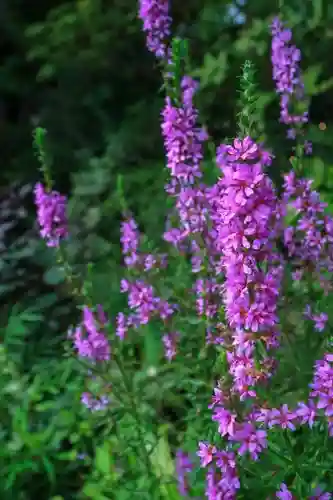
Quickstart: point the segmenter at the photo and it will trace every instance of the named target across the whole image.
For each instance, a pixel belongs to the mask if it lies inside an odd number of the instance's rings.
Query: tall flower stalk
[[[326,208],[308,180],[300,179],[292,172],[285,177],[282,196],[278,196],[268,173],[275,156],[260,142],[263,129],[257,122],[256,107],[257,99],[253,64],[248,62],[243,67],[238,134],[231,144],[223,143],[216,150],[216,162],[221,174],[209,187],[204,182],[202,163],[207,133],[199,124],[199,113],[193,101],[198,85],[191,77],[178,74],[180,52],[171,53],[169,40],[171,20],[167,1],[140,0],[140,12],[149,50],[177,71],[177,75],[168,75],[167,95],[162,113],[162,131],[170,180],[166,190],[174,200],[177,226],[169,227],[163,236],[166,243],[170,243],[191,262],[192,271],[177,304],[173,293],[182,278],[175,272],[172,284],[165,277],[170,271],[168,255],[143,251],[138,224],[125,208],[120,238],[126,273],[120,284],[120,291],[127,295],[127,309],[119,312],[113,324],[101,306],[94,307],[88,294],[76,294],[82,310],[80,324],[69,334],[76,356],[87,368],[87,377],[111,381],[111,393],[95,395],[85,390],[81,401],[92,411],[108,411],[117,404],[134,419],[137,433],[135,451],[142,459],[149,482],[146,489],[153,500],[166,492],[164,478],[158,477],[159,487],[153,486],[155,471],[152,452],[148,452],[143,409],[148,414],[147,405],[141,405],[141,371],[129,374],[122,355],[132,338],[149,325],[153,331],[164,329],[158,340],[164,347],[168,373],[190,360],[192,368],[212,356],[219,362],[209,368],[209,385],[213,377],[217,380],[209,407],[210,413],[202,428],[203,436],[190,436],[189,442],[198,441],[197,460],[205,470],[205,497],[210,500],[235,499],[239,496],[255,495],[251,476],[257,480],[263,454],[274,469],[261,484],[266,498],[293,498],[296,492],[302,498],[332,498],[318,483],[313,483],[307,472],[299,485],[299,466],[295,456],[295,443],[301,427],[306,437],[301,443],[302,451],[308,444],[307,430],[315,436],[324,428],[325,440],[333,435],[333,357],[326,333],[329,315],[306,305],[303,317],[321,337],[315,354],[318,358],[309,392],[302,386],[302,400],[284,401],[290,390],[286,380],[274,385],[286,338],[293,343],[284,327],[290,318],[281,318],[280,309],[288,317],[288,293],[283,294],[290,270],[294,281],[301,281],[304,273],[322,284],[333,271],[332,220],[325,213]],[[308,120],[307,112],[298,113],[297,103],[304,99],[303,86],[299,67],[300,53],[291,43],[291,32],[276,18],[271,26],[273,76],[280,99],[282,123],[297,127]],[[37,214],[42,237],[59,251],[68,234],[65,197],[53,190],[48,168],[43,164],[45,183],[36,185]],[[191,496],[191,476],[196,466],[183,446],[176,453],[173,479],[181,497]],[[194,374],[191,380],[184,371],[186,391],[191,385],[207,387]],[[284,261],[279,249],[282,237],[289,257]],[[285,222],[293,210],[294,226]],[[179,327],[189,328],[189,342]],[[197,407],[195,424],[204,410]],[[188,344],[192,350],[180,358]],[[41,150],[38,158],[45,160],[45,151]],[[217,432],[210,432],[209,424],[216,426]],[[299,366],[292,366],[292,371],[302,372]],[[194,391],[192,406],[196,404]]]
[[[166,58],[168,54],[168,39],[171,33],[170,26],[171,28],[171,18],[169,14],[169,0],[140,0],[139,7],[139,16],[143,23],[143,29],[146,33],[147,36],[146,41],[148,50],[155,54],[156,57],[161,58]]]

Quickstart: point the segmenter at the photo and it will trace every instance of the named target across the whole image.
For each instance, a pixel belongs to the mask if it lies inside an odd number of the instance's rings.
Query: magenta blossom
[[[41,183],[37,183],[34,190],[35,196],[35,202],[37,209],[37,217],[40,228],[40,235],[46,240],[48,247],[59,247],[60,241],[68,236],[68,222],[66,212],[66,197],[55,191],[47,191]]]
[[[104,320],[104,316],[100,308],[97,318],[89,307],[85,306],[83,309],[83,320],[81,325],[77,327],[74,333],[70,332],[69,336],[73,339],[75,348],[76,348],[80,357],[87,358],[94,362],[100,362],[110,360],[111,349],[104,329],[105,325],[101,320]]]
[[[257,430],[253,424],[244,424],[241,428],[234,433],[232,440],[239,442],[240,446],[237,453],[241,456],[248,452],[253,460],[258,460],[259,454],[263,449],[267,447],[267,435],[266,431],[262,430]]]
[[[168,54],[167,42],[170,32],[171,18],[169,14],[169,0],[140,0],[139,16],[143,22],[143,29],[147,34],[147,48],[159,58],[165,58]]]
[[[217,450],[215,446],[204,442],[199,442],[199,450],[197,453],[201,460],[201,467],[205,467],[211,463],[215,457],[217,452]]]
[[[276,498],[278,498],[280,500],[293,500],[293,496],[287,487],[285,483],[282,483],[280,487],[279,493],[278,491],[276,494]]]

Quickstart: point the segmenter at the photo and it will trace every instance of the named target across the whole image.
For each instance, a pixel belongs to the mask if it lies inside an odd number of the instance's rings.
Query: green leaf
[[[196,76],[200,78],[200,85],[202,89],[212,84],[216,85],[220,85],[226,77],[227,71],[227,52],[221,51],[216,58],[210,53],[205,55],[204,59],[203,66],[199,68],[193,72],[193,76]]]
[[[311,30],[312,29],[316,28],[322,19],[323,17],[323,4],[322,0],[314,0],[312,1],[313,11],[313,15],[309,22],[309,26]]]
[[[319,83],[318,80],[320,79],[321,69],[321,64],[316,64],[318,65],[313,65],[303,72],[303,79],[307,95],[314,96],[327,91],[328,90],[333,87],[333,78],[330,78],[327,80]]]
[[[83,196],[88,196],[99,195],[104,192],[107,187],[110,180],[110,172],[105,169],[106,168],[97,167],[91,170],[80,172],[74,175],[74,196],[78,197]]]
[[[22,336],[23,336],[27,333],[27,329],[25,324],[21,317],[22,316],[16,315],[13,313],[10,317],[5,332],[5,342],[8,339],[16,338]]]
[[[311,172],[314,180],[313,185],[314,188],[317,188],[323,184],[325,176],[325,168],[326,168],[325,164],[321,158],[317,157],[316,157],[312,159],[311,164]]]
[[[48,64],[44,64],[38,72],[37,76],[37,80],[40,81],[44,81],[49,79],[53,77],[55,72],[55,66],[49,63]]]
[[[21,317],[22,320],[29,323],[30,322],[34,323],[35,322],[39,322],[43,319],[43,315],[30,309],[31,310],[26,310],[22,312]]]
[[[163,349],[161,337],[161,333],[158,327],[153,324],[149,324],[144,329],[144,358],[145,368],[153,367],[157,367],[160,363],[163,353]]]
[[[64,270],[58,267],[55,266],[50,268],[44,273],[43,278],[45,283],[49,285],[57,285],[64,282],[66,277]]]
[[[158,477],[169,476],[173,476],[175,470],[174,463],[172,459],[169,445],[167,437],[167,430],[165,427],[161,427],[159,431],[161,437],[159,438],[156,446],[151,454],[151,458],[152,464],[156,474]]]
[[[110,447],[108,441],[101,446],[96,449],[95,462],[96,469],[102,474],[105,476],[109,476],[112,474],[113,462]]]
[[[159,431],[160,437],[150,457],[153,468],[156,476],[166,481],[174,478],[175,470],[174,462],[172,458],[167,437],[167,426],[162,426]],[[176,484],[160,484],[160,492],[166,500],[180,500],[180,496],[177,490]]]
[[[102,486],[98,483],[89,483],[84,486],[83,490],[83,494],[87,496],[89,498],[96,500],[110,500],[102,494],[101,490]]]
[[[95,258],[101,257],[106,255],[110,253],[112,246],[110,242],[102,237],[95,234],[91,234],[87,237],[86,242],[86,244],[89,249],[93,254]]]
[[[47,457],[43,456],[45,457],[41,457],[43,464],[48,476],[49,480],[52,485],[55,485],[56,483],[56,475],[54,466],[50,460]]]

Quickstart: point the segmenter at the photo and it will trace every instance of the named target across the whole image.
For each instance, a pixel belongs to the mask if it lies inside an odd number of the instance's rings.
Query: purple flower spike
[[[101,330],[103,329],[104,325],[99,325],[95,319],[94,314],[86,305],[83,310],[83,320],[82,325],[78,326],[72,336],[74,340],[74,345],[78,352],[78,356],[87,358],[94,362],[106,361],[110,359],[110,346],[107,338]],[[99,319],[102,319],[100,309],[99,314]]]
[[[187,475],[192,471],[193,465],[188,454],[182,450],[178,450],[176,456],[176,471],[178,482],[178,490],[181,496],[186,497],[189,491]]]
[[[90,393],[86,392],[84,392],[81,397],[81,402],[89,409],[93,412],[98,411],[100,411],[105,410],[109,403],[109,399],[107,396],[103,395],[97,398],[94,398]]]
[[[195,180],[201,177],[200,163],[203,157],[202,144],[207,138],[205,131],[197,126],[198,111],[193,105],[192,99],[197,87],[196,82],[189,77],[184,77],[182,84],[182,103],[180,107],[174,106],[168,96],[166,102],[162,115],[163,119],[162,130],[167,157],[167,164],[174,182],[168,189],[170,193],[174,191],[177,185],[188,186],[194,184]]]
[[[34,190],[35,196],[35,202],[37,209],[37,217],[40,228],[40,235],[46,240],[48,247],[59,247],[60,241],[68,236],[68,224],[66,212],[66,197],[55,191],[48,192],[41,183],[37,183]]]
[[[289,112],[292,99],[298,101],[304,99],[304,86],[301,78],[301,74],[299,65],[301,58],[301,51],[291,44],[292,37],[292,33],[290,29],[286,29],[278,18],[274,18],[271,27],[272,40],[271,53],[271,57],[273,68],[273,76],[276,86],[276,90],[280,97],[280,102],[281,112],[280,116],[281,122],[291,126],[298,123],[306,123],[308,119],[307,111],[301,115],[293,115]],[[296,135],[293,126],[288,133],[288,137],[291,138]]]
[[[315,365],[314,380],[310,386],[312,390],[310,394],[311,399],[317,398],[316,407],[319,414],[323,412],[328,422],[328,432],[331,437],[333,434],[333,355],[327,353],[322,360],[317,361]]]
[[[139,15],[140,18],[143,22],[143,29],[147,34],[147,44],[148,50],[155,54],[159,58],[164,58],[168,56],[167,40],[170,34],[171,17],[169,15],[169,0],[140,0]]]

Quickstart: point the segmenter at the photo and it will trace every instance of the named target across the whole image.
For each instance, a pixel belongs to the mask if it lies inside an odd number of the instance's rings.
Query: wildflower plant
[[[67,348],[87,372],[87,389],[82,395],[82,403],[105,422],[112,422],[111,428],[118,441],[112,453],[118,466],[109,486],[114,492],[123,488],[137,492],[144,498],[273,499],[331,498],[333,487],[333,358],[329,308],[333,267],[333,220],[310,181],[302,177],[302,161],[305,145],[295,148],[295,157],[280,194],[270,180],[276,153],[263,143],[263,124],[259,121],[256,106],[259,95],[253,64],[248,60],[242,68],[238,121],[238,136],[216,147],[217,176],[213,184],[206,184],[202,165],[209,134],[201,124],[194,98],[199,85],[186,72],[186,46],[179,38],[171,42],[171,17],[166,0],[140,0],[139,12],[149,48],[162,64],[166,96],[160,122],[170,180],[165,188],[173,205],[159,250],[148,247],[136,221],[123,202],[124,219],[120,227],[124,274],[119,288],[127,300],[127,307],[115,317],[108,317],[101,305],[91,303],[84,276],[74,290],[81,313],[78,326],[70,329]],[[281,106],[280,121],[296,129],[288,134],[298,142],[308,118],[307,110],[298,115],[297,101],[306,102],[300,67],[300,51],[291,44],[291,31],[285,28],[279,18],[271,26],[273,76]],[[36,185],[36,205],[41,234],[48,244],[56,247],[70,284],[77,283],[75,273],[64,257],[63,247],[69,237],[65,198],[52,190],[43,139],[37,143],[45,184]],[[157,344],[155,366],[147,368],[135,349],[147,336]],[[166,418],[167,403],[172,406],[173,418]]]

